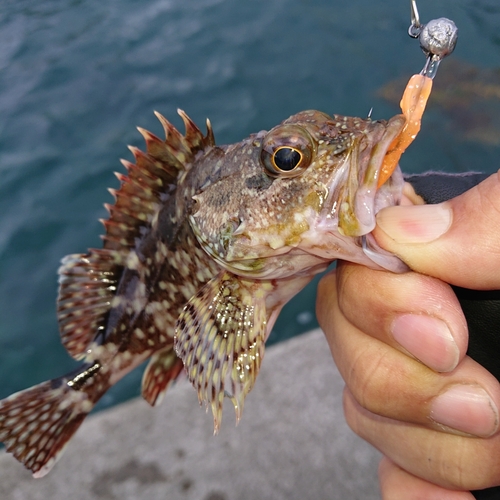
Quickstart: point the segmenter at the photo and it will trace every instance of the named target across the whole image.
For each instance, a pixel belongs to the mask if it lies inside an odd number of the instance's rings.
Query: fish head
[[[325,267],[336,258],[362,263],[375,268],[388,268],[397,272],[400,260],[376,247],[367,245],[366,237],[375,227],[375,216],[380,209],[400,202],[403,185],[403,178],[398,166],[387,182],[378,189],[377,184],[383,160],[393,141],[401,133],[406,119],[400,114],[387,121],[328,115],[318,111],[305,111],[292,116],[267,132],[261,132],[238,144],[223,147],[217,158],[217,173],[198,190],[190,220],[191,226],[200,244],[220,265],[238,275],[259,278],[274,278],[291,276]]]

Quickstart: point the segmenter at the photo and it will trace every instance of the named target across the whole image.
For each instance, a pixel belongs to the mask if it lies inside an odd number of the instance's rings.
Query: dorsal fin
[[[110,215],[107,220],[101,220],[105,228],[103,250],[90,249],[87,254],[70,255],[63,260],[59,272],[58,320],[63,344],[74,358],[80,358],[88,346],[105,326],[105,323],[122,269],[130,252],[136,246],[136,239],[142,235],[141,229],[148,227],[162,204],[167,202],[177,182],[179,172],[188,168],[197,152],[214,145],[212,128],[207,121],[207,133],[205,137],[185,112],[178,110],[187,129],[184,136],[159,113],[155,113],[165,129],[166,139],[162,140],[150,132],[139,128],[146,142],[146,152],[130,147],[136,163],[122,160],[128,175],[116,174],[120,182],[120,189],[109,189],[115,199],[114,205],[105,205]]]
[[[135,164],[124,160],[122,162],[128,172],[128,176],[118,175],[121,185],[120,189],[112,192],[116,199],[114,206],[105,206],[110,212],[109,220],[103,222],[106,229],[104,248],[128,252],[140,234],[140,228],[147,225],[158,209],[161,195],[165,196],[172,190],[168,187],[176,184],[178,172],[187,168],[197,152],[203,149],[214,145],[213,133],[209,122],[207,122],[207,133],[205,137],[191,119],[182,110],[178,111],[185,124],[186,132],[183,136],[167,119],[157,112],[155,113],[165,130],[166,139],[163,141],[155,135],[141,128],[138,129],[146,141],[146,153],[134,147],[129,147],[135,158]],[[164,196],[161,202],[166,202]]]

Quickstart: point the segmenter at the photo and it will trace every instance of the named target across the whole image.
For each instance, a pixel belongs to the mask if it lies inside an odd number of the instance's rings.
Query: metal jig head
[[[434,78],[438,67],[442,59],[452,53],[456,46],[458,35],[458,30],[454,22],[446,18],[440,18],[432,20],[425,24],[421,24],[416,3],[416,0],[410,0],[411,14],[411,24],[408,31],[409,35],[413,38],[418,38],[420,42],[420,46],[427,58],[424,67],[421,72],[422,75]]]

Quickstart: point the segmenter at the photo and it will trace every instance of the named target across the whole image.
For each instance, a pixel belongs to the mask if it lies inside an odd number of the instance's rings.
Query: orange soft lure
[[[394,140],[390,146],[384,160],[380,173],[378,183],[378,187],[382,186],[389,178],[392,174],[398,163],[401,156],[415,138],[420,129],[421,119],[425,109],[426,104],[431,92],[433,80],[429,77],[421,74],[416,74],[411,77],[405,89],[400,104],[403,113],[406,119],[406,124],[401,132]]]

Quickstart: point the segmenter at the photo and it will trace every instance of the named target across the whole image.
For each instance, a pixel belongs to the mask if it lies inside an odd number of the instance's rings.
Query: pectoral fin
[[[214,418],[214,432],[217,433],[220,426],[224,396],[230,397],[235,407],[237,422],[241,416],[245,397],[254,385],[263,357],[267,326],[267,318],[265,298],[270,288],[269,284],[265,282],[245,280],[228,272],[222,272],[218,276],[209,281],[186,305],[176,324],[175,350],[178,356],[183,360],[189,379],[197,390],[200,403],[210,404]]]

